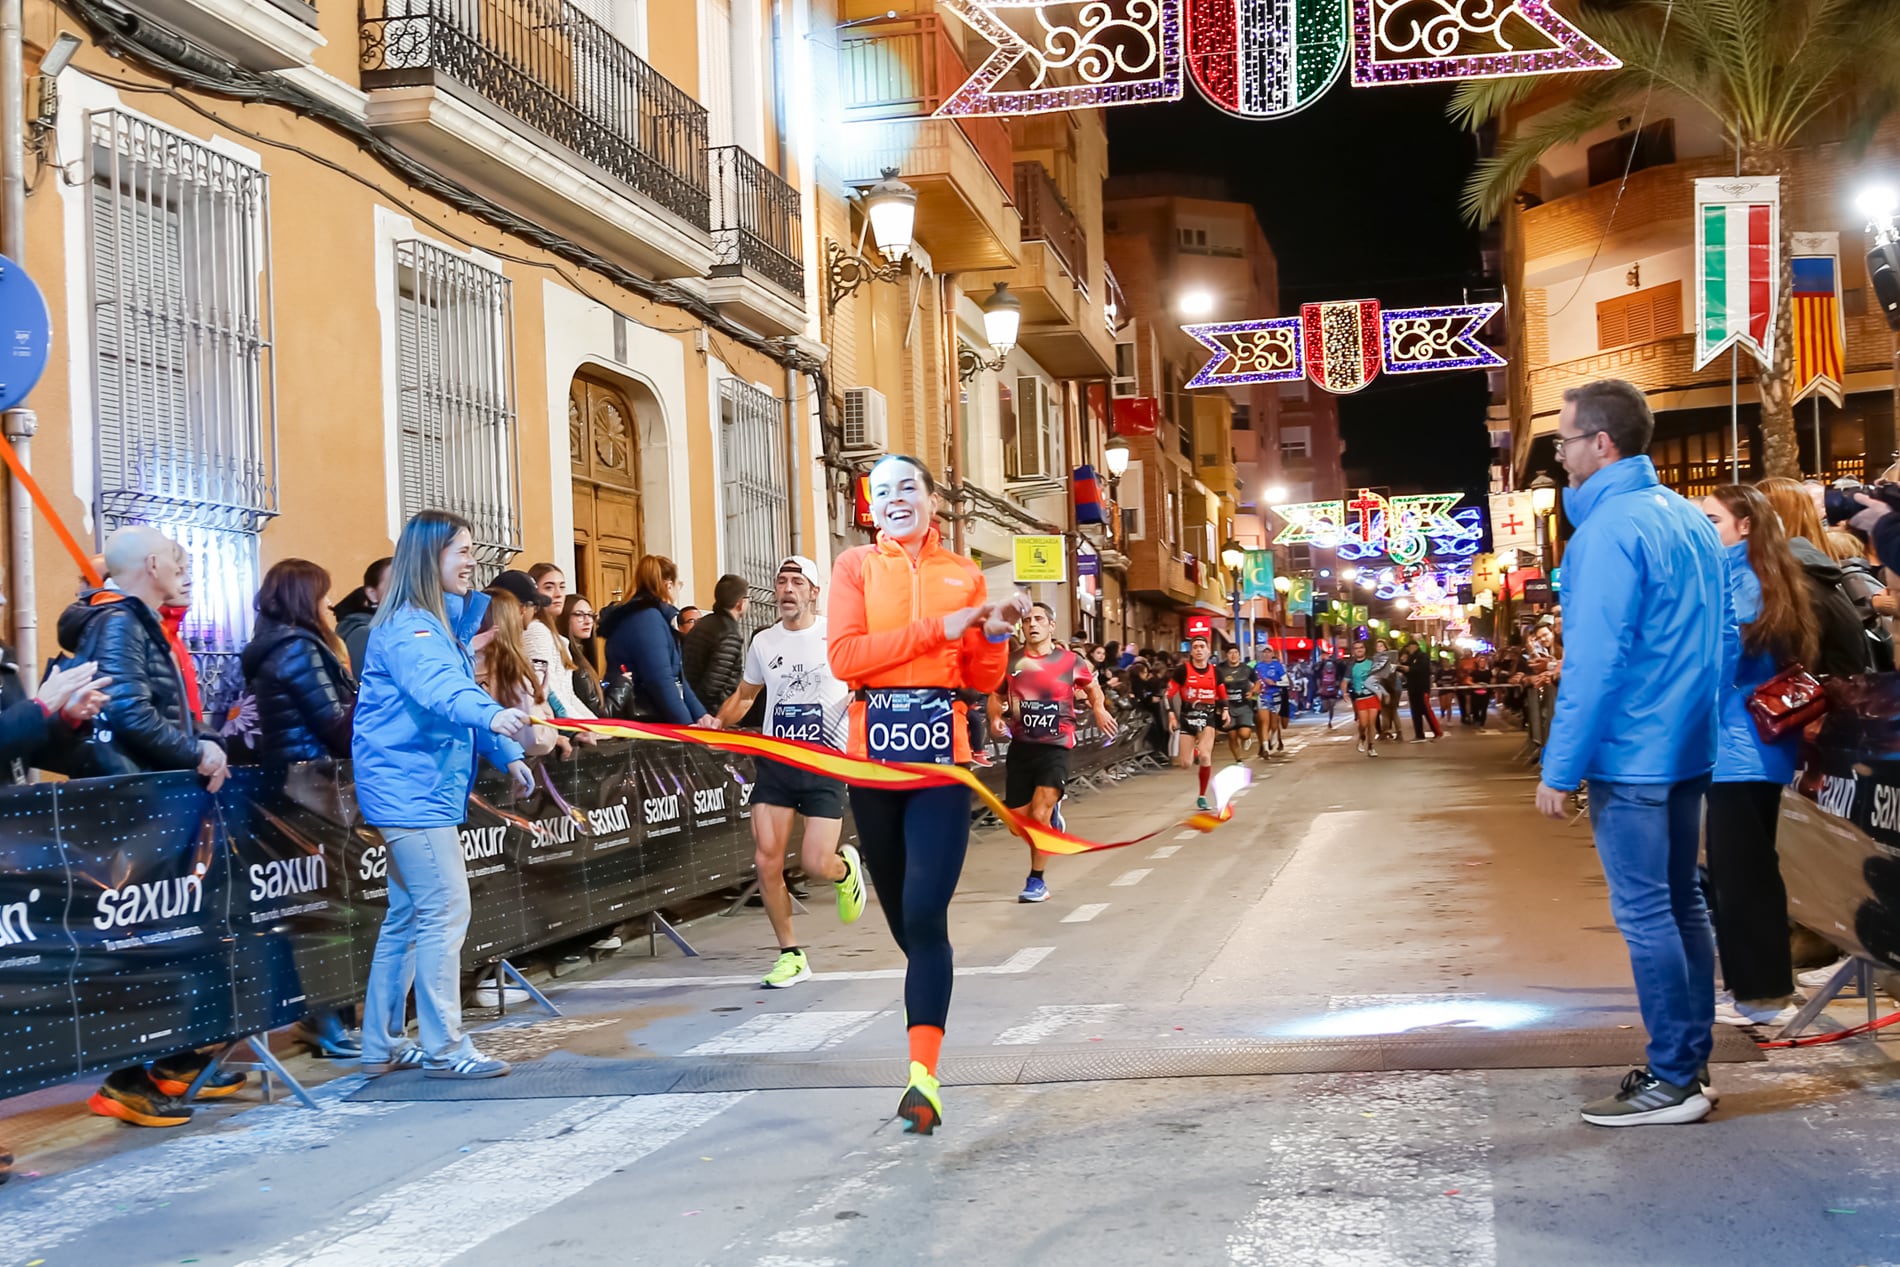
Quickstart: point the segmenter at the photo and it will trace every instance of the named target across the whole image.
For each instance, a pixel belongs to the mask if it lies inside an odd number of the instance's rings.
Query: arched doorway
[[[581,374],[573,378],[570,389],[569,438],[575,548],[575,585],[598,609],[631,593],[633,567],[644,551],[641,488],[640,431],[634,407],[624,391],[603,379]]]

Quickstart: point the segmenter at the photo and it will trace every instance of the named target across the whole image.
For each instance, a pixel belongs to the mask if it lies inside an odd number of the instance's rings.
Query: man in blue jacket
[[[1613,916],[1628,945],[1641,1013],[1648,1033],[1647,1068],[1630,1071],[1617,1094],[1584,1106],[1583,1120],[1605,1126],[1694,1122],[1711,1111],[1706,1092],[1714,1010],[1714,950],[1710,923],[1696,878],[1701,808],[1714,766],[1724,621],[1732,620],[1723,590],[1724,562],[1719,538],[1703,513],[1660,484],[1647,452],[1655,424],[1642,391],[1618,379],[1566,390],[1558,428],[1558,456],[1570,478],[1563,505],[1576,530],[1564,557],[1562,598],[1568,634],[1563,672],[1536,801],[1541,813],[1562,820],[1572,793],[1587,779],[1594,840],[1608,881]]]

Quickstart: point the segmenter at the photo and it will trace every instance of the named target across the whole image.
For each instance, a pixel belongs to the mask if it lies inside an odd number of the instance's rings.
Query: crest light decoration
[[[1186,54],[1188,74],[1204,98],[1221,110],[1245,118],[1269,119],[1288,116],[1308,107],[1337,82],[1345,66],[1350,38],[1346,0],[1186,0]]]
[[[995,47],[993,52],[935,112],[936,116],[1011,116],[1178,99],[1183,95],[1181,0],[1092,0],[1078,6],[1074,0],[944,0],[945,6]],[[1005,20],[1005,14],[1022,14],[1035,29],[1027,36]],[[1016,87],[998,87],[1007,75]]]
[[[1476,79],[1615,69],[1623,63],[1551,9],[1546,0],[1353,0],[1353,85],[1363,87],[1447,79]]]
[[[1310,544],[1337,551],[1341,560],[1388,558],[1401,567],[1420,564],[1433,555],[1464,559],[1475,553],[1483,537],[1483,513],[1476,507],[1456,508],[1462,493],[1386,496],[1362,489],[1354,499],[1290,504],[1271,508],[1287,522],[1272,544]]]
[[[1504,367],[1506,359],[1478,340],[1479,331],[1503,308],[1497,303],[1383,311],[1374,299],[1302,305],[1301,316],[1186,325],[1181,328],[1213,354],[1185,385],[1189,388],[1216,388],[1296,380],[1305,375],[1321,388],[1343,395],[1362,389],[1381,372],[1403,374]]]

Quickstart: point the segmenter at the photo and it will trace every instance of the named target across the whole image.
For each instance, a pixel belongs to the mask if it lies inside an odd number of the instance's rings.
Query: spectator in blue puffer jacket
[[[1647,1068],[1630,1071],[1617,1094],[1584,1106],[1584,1121],[1605,1126],[1693,1122],[1707,1115],[1706,1064],[1712,1044],[1715,948],[1697,877],[1701,808],[1714,765],[1724,626],[1731,623],[1721,542],[1705,514],[1660,484],[1647,452],[1655,424],[1642,390],[1622,380],[1604,380],[1565,391],[1556,452],[1570,479],[1563,503],[1575,530],[1562,567],[1567,652],[1535,802],[1542,814],[1566,819],[1570,796],[1586,778],[1595,843],[1606,875],[1614,919],[1628,946],[1640,1009],[1649,1035]]]
[[[605,642],[609,677],[624,677],[631,686],[632,706],[616,714],[664,723],[716,728],[718,724],[684,678],[681,645],[673,630],[680,611],[675,602],[680,585],[677,564],[665,556],[645,555],[636,566],[634,596],[601,612],[599,627]]]
[[[1726,624],[1716,765],[1708,797],[1706,851],[1716,945],[1728,998],[1718,1001],[1716,1020],[1738,1026],[1774,1023],[1791,1004],[1794,987],[1786,892],[1779,866],[1777,836],[1781,790],[1793,779],[1801,737],[1794,733],[1772,744],[1761,739],[1747,708],[1751,693],[1790,664],[1814,665],[1819,645],[1819,625],[1809,601],[1802,563],[1792,551],[1778,515],[1760,491],[1749,486],[1727,485],[1715,488],[1702,505],[1726,548],[1728,591],[1735,621]]]
[[[508,1063],[481,1055],[461,1028],[460,955],[472,909],[460,833],[478,753],[511,773],[521,794],[532,792],[532,776],[515,737],[532,724],[526,712],[502,708],[475,683],[470,646],[487,606],[486,597],[470,594],[475,561],[468,521],[446,512],[424,511],[409,521],[398,540],[387,589],[371,630],[355,716],[353,742],[355,793],[365,821],[379,831],[387,845],[388,912],[380,930],[367,985],[362,1044],[362,1072],[372,1076],[419,1064],[430,1078],[488,1078],[508,1074]],[[412,961],[421,1045],[404,1041],[404,1010]]]

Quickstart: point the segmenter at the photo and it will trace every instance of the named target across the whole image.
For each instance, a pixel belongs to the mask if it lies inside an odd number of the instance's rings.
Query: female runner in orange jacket
[[[935,480],[918,459],[893,454],[880,460],[870,472],[870,509],[880,531],[876,544],[847,551],[833,565],[828,620],[828,655],[833,674],[853,691],[848,749],[851,755],[879,760],[948,764],[968,762],[971,755],[962,689],[991,693],[1004,678],[1010,634],[1028,606],[1022,597],[989,603],[983,574],[973,562],[944,548],[935,525]],[[953,981],[953,956],[947,929],[947,908],[959,880],[969,838],[972,793],[961,785],[908,791],[852,788],[850,793],[863,859],[896,942],[907,956],[905,995],[911,1060],[910,1079],[898,1111],[910,1131],[928,1135],[943,1118],[936,1071]]]

